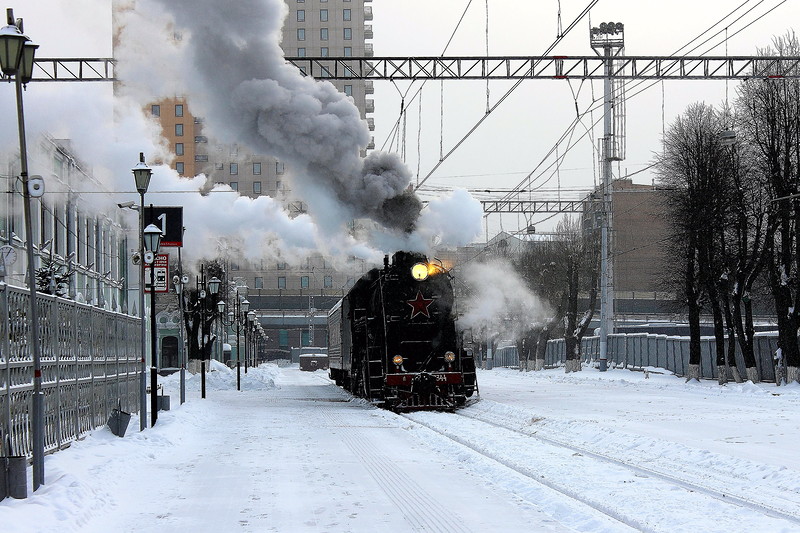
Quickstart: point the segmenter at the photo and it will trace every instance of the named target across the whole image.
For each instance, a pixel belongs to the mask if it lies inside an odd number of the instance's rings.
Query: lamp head
[[[23,84],[27,84],[32,78],[35,53],[39,46],[28,41],[24,43],[22,54],[19,73],[20,79]]]
[[[144,237],[145,250],[157,254],[160,245],[161,235],[161,229],[157,226],[153,224],[149,224],[143,231]]]
[[[24,44],[29,40],[20,30],[15,24],[12,23],[0,28],[0,70],[6,75],[10,76],[16,74],[21,67],[21,63]]]
[[[221,280],[216,277],[213,277],[208,281],[209,291],[211,295],[216,295],[219,291],[220,286],[221,284]]]
[[[144,163],[144,154],[140,152],[140,161],[132,170],[134,177],[137,190],[142,195],[147,191],[152,175],[152,170]]]
[[[226,305],[224,301],[220,300],[217,304],[217,308],[220,315],[222,315],[224,314]]]

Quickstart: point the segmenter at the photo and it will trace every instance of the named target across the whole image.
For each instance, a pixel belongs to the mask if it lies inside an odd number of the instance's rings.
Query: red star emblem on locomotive
[[[406,303],[412,307],[412,311],[411,316],[412,319],[416,316],[420,314],[424,315],[426,317],[430,318],[430,316],[428,308],[434,300],[432,299],[427,299],[422,295],[421,291],[418,291],[415,299],[406,301]]]

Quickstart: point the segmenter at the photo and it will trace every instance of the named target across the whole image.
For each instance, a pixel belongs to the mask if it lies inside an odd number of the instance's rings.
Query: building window
[[[320,40],[325,41],[329,40],[328,39],[329,31],[328,33],[328,28],[321,28],[320,31]]]
[[[297,53],[298,57],[305,57],[306,55],[306,48],[304,47],[302,47],[297,49]]]
[[[300,22],[304,22],[305,20],[305,10],[297,10],[297,21]]]
[[[183,175],[185,170],[184,163],[182,162],[176,162],[175,165],[175,169],[179,175]]]
[[[344,40],[352,40],[352,29],[350,28],[344,28]]]
[[[343,12],[343,20],[346,21],[351,21],[351,9],[344,9]]]
[[[277,161],[276,162],[276,174],[281,175],[279,174],[283,174],[285,170],[285,166],[283,162]]]
[[[261,175],[261,163],[259,162],[254,162],[253,165],[253,174],[256,175]]]
[[[286,289],[286,277],[282,276],[280,277],[278,277],[278,288],[281,289]]]
[[[277,264],[277,269],[280,270],[285,270],[286,268],[286,264],[285,262],[281,262]]]
[[[230,163],[230,175],[238,175],[238,163]]]
[[[261,194],[262,190],[261,183],[260,181],[257,181],[253,182],[253,193],[256,194]]]
[[[195,143],[207,143],[208,141],[208,140],[206,136],[195,136]]]
[[[321,9],[319,13],[320,13],[320,21],[323,22],[327,22],[328,20],[328,9]]]
[[[195,155],[195,162],[208,162],[208,155],[206,154],[199,154]]]
[[[351,85],[345,85],[344,88],[344,93],[348,96],[352,96],[353,90],[353,86]]]
[[[224,168],[224,164],[220,162],[216,163],[215,164],[215,170],[223,170]]]
[[[352,57],[352,47],[344,47],[344,56],[347,57]]]
[[[329,55],[329,48],[327,47],[321,47],[321,57],[328,57]]]
[[[184,155],[184,143],[176,143],[175,148],[175,154],[179,156]]]
[[[152,105],[151,106],[151,115],[154,116],[160,116],[160,105],[154,105],[156,104]]]
[[[231,269],[234,270],[238,271],[239,270],[239,266],[238,263],[231,262]]]
[[[333,286],[333,280],[332,276],[328,275],[324,276],[324,288],[332,288]]]
[[[276,191],[280,191],[282,188],[282,184],[280,180],[277,180],[276,183]]]
[[[309,346],[311,345],[310,340],[310,332],[308,329],[305,329],[301,330],[301,346]]]
[[[301,276],[301,288],[308,288],[309,284],[309,276]]]
[[[305,29],[303,28],[298,28],[297,33],[297,40],[300,41],[304,41],[305,39]]]
[[[288,349],[289,343],[289,337],[288,330],[281,329],[278,333],[278,342],[280,347],[287,347]],[[301,1],[303,0],[298,0]]]
[[[255,277],[255,287],[253,288],[259,289],[263,289],[263,277],[257,277],[259,276]]]
[[[238,187],[238,182],[234,181],[230,181],[230,186],[233,190],[238,192],[239,188]]]
[[[180,137],[184,135],[184,125],[182,124],[175,124],[175,136],[176,136]]]
[[[176,104],[175,107],[175,116],[178,117],[183,117],[184,113],[184,106],[181,104]]]

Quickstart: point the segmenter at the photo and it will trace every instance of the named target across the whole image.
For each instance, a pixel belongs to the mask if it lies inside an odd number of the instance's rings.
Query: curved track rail
[[[540,449],[544,446],[575,456],[582,456],[583,460],[601,461],[605,466],[592,468],[624,469],[640,481],[655,483],[661,487],[657,492],[666,497],[670,493],[674,499],[676,489],[681,489],[684,495],[691,492],[691,500],[702,495],[726,506],[717,510],[718,515],[735,515],[736,509],[744,509],[761,514],[768,520],[773,519],[781,521],[791,530],[800,527],[800,516],[794,503],[786,500],[783,506],[775,505],[775,500],[781,501],[780,493],[762,494],[746,494],[740,489],[727,490],[728,486],[742,485],[741,479],[738,484],[732,472],[727,480],[718,472],[702,470],[699,476],[714,482],[713,486],[687,477],[687,471],[682,478],[679,468],[664,469],[610,456],[577,444],[538,434],[536,429],[522,429],[514,426],[513,421],[499,419],[495,413],[490,420],[488,414],[468,409],[456,412],[454,416],[472,421],[473,425],[463,436],[456,431],[462,424],[438,423],[440,419],[416,416],[412,413],[402,416],[484,457],[488,458],[529,479],[577,501],[620,523],[640,531],[668,531],[671,527],[656,523],[619,505],[615,498],[596,498],[586,494],[569,479],[551,475],[542,475],[535,463],[508,453],[504,450],[491,450],[487,442],[492,431],[507,432]],[[469,436],[480,435],[486,437],[478,440]],[[619,474],[610,474],[610,479]],[[713,487],[727,487],[722,490]],[[771,498],[771,504],[764,501]]]

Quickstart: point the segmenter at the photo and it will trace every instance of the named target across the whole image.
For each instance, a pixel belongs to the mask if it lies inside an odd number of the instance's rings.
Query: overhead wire
[[[443,57],[453,40],[465,17],[469,9],[472,4],[473,0],[468,0],[467,4],[461,15],[442,52],[439,56]],[[383,144],[381,149],[384,149],[388,141],[395,133],[397,129],[399,129],[400,122],[402,117],[399,117]],[[422,89],[428,80],[423,80],[423,82],[411,98],[408,103],[412,103],[420,93]],[[413,85],[413,80],[406,94],[407,95]]]
[[[478,121],[455,145],[448,153],[443,156],[440,160],[420,183],[418,187],[423,185],[440,166],[451,155],[461,146],[506,99],[521,85],[525,78],[523,77],[518,80],[512,86]],[[543,57],[548,55],[560,42],[586,15],[590,10],[600,0],[591,0],[589,5],[579,14],[567,28],[548,48],[544,53]],[[538,64],[542,60],[538,60],[533,63],[528,72],[531,72]]]
[[[676,50],[673,55],[681,51],[709,31],[728,18],[751,0],[747,0],[741,4],[710,26],[696,37]],[[531,189],[529,180],[543,163],[554,153],[555,149],[553,147],[543,158],[534,170],[523,180],[516,186],[519,188]],[[780,3],[774,6],[766,12],[748,23],[734,34],[735,35],[739,33],[773,11],[787,0],[782,0]],[[565,132],[555,144],[560,144],[567,137],[567,133],[576,127],[577,121],[574,119]],[[656,80],[643,89],[627,96],[628,99],[632,98],[654,85],[659,80]],[[554,165],[551,164],[540,173],[534,181],[538,179]],[[740,16],[730,24],[737,22],[753,10],[751,9],[744,14]],[[632,83],[633,89],[645,83],[645,81],[640,81]],[[599,109],[603,106],[601,105],[590,108],[589,112]],[[597,125],[601,119],[592,122],[592,127]],[[514,196],[511,192],[504,200]],[[599,99],[594,99],[590,105],[593,105]],[[765,0],[760,0],[755,7],[761,4]],[[690,53],[698,47],[695,47],[686,53]],[[569,150],[575,145],[575,143],[567,149]],[[697,46],[704,44],[709,40],[707,40]],[[578,140],[580,140],[586,135],[582,135]],[[718,43],[715,47],[722,43]]]

